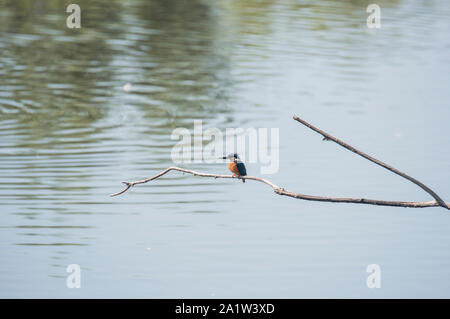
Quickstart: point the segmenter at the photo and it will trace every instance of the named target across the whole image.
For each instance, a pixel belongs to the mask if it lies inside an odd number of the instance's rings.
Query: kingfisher
[[[236,176],[240,178],[247,175],[245,166],[243,162],[240,159],[237,153],[233,153],[223,157],[222,159],[229,159],[228,168],[233,174],[233,177]],[[245,183],[245,179],[243,177],[242,179],[243,183]]]

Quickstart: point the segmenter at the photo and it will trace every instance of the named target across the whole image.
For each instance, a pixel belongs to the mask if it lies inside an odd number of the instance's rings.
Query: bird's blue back
[[[237,168],[239,172],[240,175],[243,176],[247,175],[246,173],[246,169],[244,163],[240,162],[237,163]]]

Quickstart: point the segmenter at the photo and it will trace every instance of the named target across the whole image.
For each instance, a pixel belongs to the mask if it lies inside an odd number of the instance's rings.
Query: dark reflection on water
[[[74,262],[89,270],[91,285],[80,296],[212,297],[352,296],[361,294],[353,267],[366,266],[368,259],[403,267],[407,261],[439,260],[442,267],[450,263],[448,239],[415,213],[401,217],[388,209],[357,219],[363,208],[311,205],[274,197],[266,186],[205,180],[173,173],[153,184],[136,188],[119,198],[110,199],[107,194],[120,190],[121,181],[147,177],[171,165],[172,130],[179,127],[193,129],[193,120],[202,119],[205,127],[280,127],[280,172],[269,178],[294,190],[342,196],[363,194],[368,197],[420,200],[423,195],[413,187],[375,170],[321,143],[290,122],[292,113],[298,113],[362,146],[398,163],[445,193],[449,181],[438,172],[448,171],[448,153],[441,154],[442,145],[450,143],[447,131],[449,43],[447,35],[449,10],[447,1],[378,1],[382,9],[382,30],[368,30],[365,26],[367,1],[180,1],[76,1],[82,9],[82,29],[66,29],[65,1],[12,1],[0,0],[0,197],[1,209],[0,296],[59,296],[66,293],[64,267]],[[340,291],[319,285],[325,275],[320,269],[334,278],[344,278],[351,284]],[[434,256],[403,249],[407,242],[391,243],[404,235],[411,243],[418,242]],[[185,164],[191,168],[212,172],[226,172],[224,164]],[[394,294],[407,294],[428,281],[423,280],[415,287],[397,285]],[[426,270],[450,278],[448,273],[432,267]],[[384,233],[374,233],[368,220],[382,228]],[[47,289],[27,288],[26,279]],[[259,175],[258,165],[248,165],[252,175]],[[413,153],[419,144],[425,148],[421,154]],[[435,295],[445,295],[445,287],[439,287]],[[117,279],[117,286],[108,286],[112,276]],[[444,231],[449,222],[441,220],[440,226]],[[418,131],[427,121],[432,124]],[[328,280],[343,287],[336,279]]]

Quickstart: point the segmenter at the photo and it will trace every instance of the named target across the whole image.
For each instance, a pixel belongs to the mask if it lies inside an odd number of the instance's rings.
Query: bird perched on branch
[[[235,153],[223,157],[222,159],[229,159],[228,167],[229,169],[233,174],[233,176],[238,176],[236,177],[240,178],[247,175],[246,170],[244,163],[240,160],[238,155],[239,154]],[[245,179],[243,177],[242,179],[243,183],[245,183]]]

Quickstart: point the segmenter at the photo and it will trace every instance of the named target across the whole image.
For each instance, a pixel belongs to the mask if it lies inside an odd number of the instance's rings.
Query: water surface
[[[410,209],[310,202],[279,196],[262,183],[204,179],[175,173],[111,199],[108,195],[121,189],[120,181],[146,178],[173,164],[170,153],[176,142],[170,138],[174,128],[193,129],[194,120],[202,120],[205,128],[280,128],[279,172],[264,177],[292,191],[316,195],[420,201],[431,199],[421,189],[333,144],[321,141],[321,137],[291,119],[294,113],[343,140],[416,177],[450,201],[450,131],[449,120],[450,40],[450,7],[447,1],[381,1],[382,27],[376,30],[366,28],[366,1],[77,1],[82,9],[82,28],[70,30],[64,25],[67,15],[64,4],[51,1],[0,1],[0,297],[96,297],[197,298],[257,297],[266,298],[335,297],[450,297],[450,215],[442,208]],[[366,283],[368,264],[379,264],[382,271],[382,288],[368,289]],[[67,265],[78,264],[82,270],[80,290],[66,288]],[[212,173],[226,173],[226,164],[185,163],[181,166]],[[248,163],[248,174],[260,176],[259,163]]]

